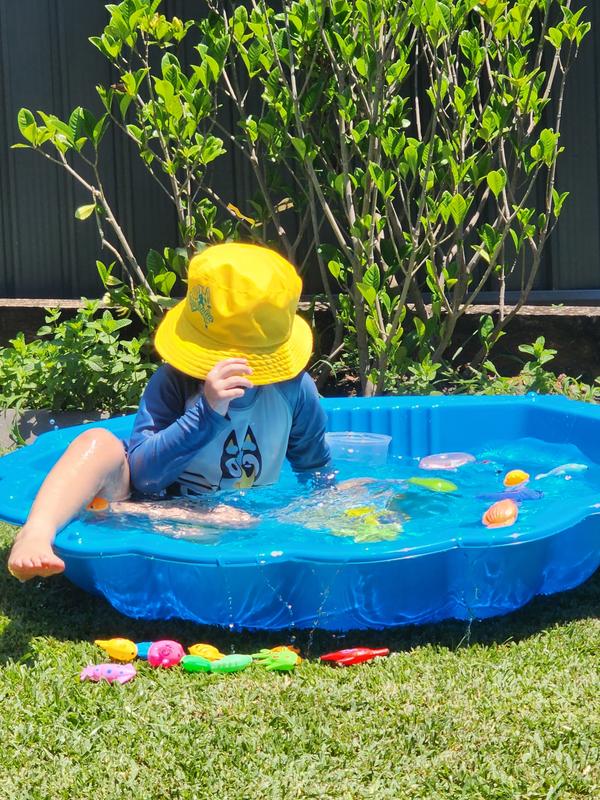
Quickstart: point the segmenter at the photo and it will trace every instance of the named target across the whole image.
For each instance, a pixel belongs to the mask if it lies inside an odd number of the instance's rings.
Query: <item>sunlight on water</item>
[[[198,500],[201,509],[224,503],[247,512],[260,520],[260,524],[249,527],[217,528],[181,520],[171,521],[111,514],[104,520],[97,518],[98,525],[144,528],[151,533],[197,542],[202,546],[227,545],[233,547],[252,544],[258,556],[277,559],[291,548],[330,554],[350,555],[354,549],[382,555],[424,544],[432,547],[447,542],[457,535],[486,534],[480,517],[491,504],[505,496],[504,477],[509,470],[520,469],[530,474],[530,480],[513,495],[519,502],[519,516],[515,536],[546,527],[572,524],[574,515],[584,517],[600,499],[600,467],[585,458],[575,446],[551,444],[532,439],[523,439],[474,453],[476,460],[455,470],[424,470],[419,468],[418,459],[390,457],[385,465],[369,468],[361,464],[340,462],[336,464],[334,485],[319,488],[309,484],[302,485],[289,468],[284,469],[278,485],[215,494]],[[561,472],[560,465],[571,465]],[[355,482],[347,487],[343,481]]]

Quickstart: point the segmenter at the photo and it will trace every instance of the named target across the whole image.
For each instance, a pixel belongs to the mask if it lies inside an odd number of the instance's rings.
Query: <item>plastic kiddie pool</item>
[[[271,547],[258,546],[252,534],[208,546],[139,529],[99,526],[87,517],[73,521],[56,537],[55,548],[66,564],[66,577],[86,590],[106,597],[118,610],[130,616],[149,619],[182,618],[213,625],[268,629],[319,627],[334,630],[384,627],[454,618],[465,620],[504,614],[521,606],[538,594],[549,594],[575,587],[591,575],[600,564],[600,533],[596,506],[571,507],[565,499],[565,508],[534,528],[519,526],[490,530],[479,524],[461,527],[446,518],[435,537],[409,543],[402,536],[383,547],[328,536],[273,542]],[[590,462],[600,462],[600,409],[558,397],[529,397],[324,399],[330,431],[359,431],[391,435],[390,453],[414,458],[447,451],[481,452],[489,441],[505,443],[528,437],[546,442],[575,445]],[[85,428],[81,426],[44,434],[35,443],[0,458],[0,519],[21,524],[44,477],[72,438]],[[110,428],[118,437],[128,437],[133,417],[123,417],[93,425]]]

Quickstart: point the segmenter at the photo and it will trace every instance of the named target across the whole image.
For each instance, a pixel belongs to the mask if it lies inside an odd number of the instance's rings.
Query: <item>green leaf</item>
[[[380,279],[381,279],[379,267],[375,264],[371,264],[365,272],[363,278],[363,283],[370,286],[377,291],[380,286]]]
[[[84,220],[88,218],[93,214],[96,209],[96,205],[94,202],[93,204],[85,205],[78,207],[75,212],[75,217],[80,220]]]
[[[405,149],[403,154],[405,160],[409,167],[409,168],[413,175],[416,173],[418,164],[418,152],[417,148],[413,145],[408,145]]]
[[[463,221],[468,208],[467,203],[461,194],[459,193],[453,196],[449,204],[449,209],[456,226],[459,226]]]
[[[497,199],[506,186],[507,179],[505,171],[502,169],[497,171],[490,171],[487,176],[487,184]]]
[[[290,139],[301,160],[305,160],[307,148],[304,140],[294,136],[290,135]]]
[[[26,108],[21,108],[18,113],[17,120],[19,129],[24,138],[33,144],[35,143],[35,134],[37,130],[37,126],[35,122],[35,118],[30,110]]]
[[[362,282],[357,282],[356,286],[362,295],[369,306],[372,307],[376,304],[375,303],[377,293],[374,287],[368,283]]]
[[[165,267],[165,263],[161,254],[153,249],[149,249],[146,260],[146,269],[150,275],[158,275]]]

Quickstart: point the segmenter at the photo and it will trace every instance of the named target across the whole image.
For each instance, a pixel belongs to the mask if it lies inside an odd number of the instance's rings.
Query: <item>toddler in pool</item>
[[[276,482],[285,457],[302,478],[329,464],[329,452],[325,440],[325,418],[313,380],[304,370],[313,348],[310,326],[296,314],[302,284],[292,265],[275,251],[252,244],[230,243],[209,247],[190,261],[186,298],[166,314],[157,331],[154,344],[165,362],[155,373],[142,396],[130,439],[125,443],[103,428],[90,428],[73,441],[45,479],[35,499],[26,522],[17,536],[7,563],[11,573],[21,580],[63,572],[64,564],[51,548],[56,534],[96,497],[105,498],[118,513],[140,513],[142,507],[130,499],[160,495],[175,498],[145,506],[154,518],[183,519],[211,526],[252,524],[255,520],[244,512],[222,504],[210,506],[185,499],[220,489],[237,489]]]

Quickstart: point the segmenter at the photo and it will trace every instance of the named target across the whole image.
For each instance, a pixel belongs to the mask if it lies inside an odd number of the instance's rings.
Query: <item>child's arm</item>
[[[251,385],[249,380],[239,374],[250,370],[242,364],[233,364],[229,360],[219,363],[207,377],[204,392],[186,411],[186,399],[197,391],[198,382],[184,375],[168,365],[163,365],[151,379],[142,397],[129,444],[128,457],[132,484],[137,490],[147,493],[159,492],[175,481],[197,451],[230,424],[226,416],[229,400],[239,396]]]
[[[299,480],[304,483],[310,480],[320,486],[330,486],[334,481],[334,477],[327,468],[331,459],[328,445],[325,440],[326,416],[319,401],[319,396],[313,380],[305,371],[301,376],[288,384],[290,391],[288,396],[292,409],[292,422],[286,455]]]

